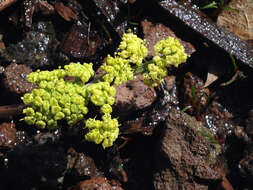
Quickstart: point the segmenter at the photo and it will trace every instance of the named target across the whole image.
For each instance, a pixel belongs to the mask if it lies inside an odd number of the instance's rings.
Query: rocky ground
[[[86,190],[182,190],[253,190],[253,93],[251,85],[253,80],[252,16],[250,16],[253,4],[249,1],[217,1],[218,8],[200,10],[199,8],[212,2],[208,0],[202,1],[193,0],[183,1],[165,0],[161,1],[93,0],[0,0],[0,169],[0,190],[20,189],[37,190],[47,189]],[[41,130],[25,124],[22,120],[22,111],[24,107],[20,97],[38,86],[26,81],[26,75],[37,69],[50,70],[71,62],[92,62],[97,70],[107,55],[114,52],[124,32],[129,29],[146,40],[150,58],[153,54],[153,45],[158,41],[169,36],[177,37],[190,57],[187,62],[176,71],[172,70],[161,85],[155,88],[145,85],[141,75],[137,75],[135,79],[118,86],[112,113],[120,122],[120,136],[112,147],[106,149],[84,140],[85,131],[80,123],[53,130]],[[236,18],[236,14],[240,14],[240,22],[235,22],[228,18],[232,15]],[[247,30],[238,30],[239,26],[247,27]],[[216,22],[227,27],[229,31],[220,26]],[[101,74],[98,69],[97,75]]]

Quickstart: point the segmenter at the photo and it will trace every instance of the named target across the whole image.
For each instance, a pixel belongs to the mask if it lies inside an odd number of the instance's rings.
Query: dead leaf
[[[218,76],[217,76],[213,74],[208,72],[207,79],[203,87],[204,88],[208,87],[208,86],[218,79]]]
[[[72,19],[74,20],[78,20],[78,16],[72,11],[72,9],[66,6],[61,2],[56,2],[55,5],[55,9],[61,17],[67,21],[71,21]]]

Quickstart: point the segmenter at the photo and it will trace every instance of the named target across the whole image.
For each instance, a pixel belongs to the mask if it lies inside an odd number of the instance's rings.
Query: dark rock
[[[75,58],[86,58],[95,54],[98,48],[102,46],[102,40],[101,38],[96,31],[93,30],[89,31],[90,30],[88,24],[84,23],[85,24],[77,24],[73,25],[70,31],[66,36],[64,40],[62,41],[60,46],[60,50],[66,54],[71,56]]]
[[[0,74],[4,73],[5,69],[3,66],[0,66]]]
[[[41,144],[41,145],[49,143],[49,144],[52,143],[57,142],[55,141],[59,140],[60,137],[59,132],[55,131],[56,132],[41,132],[34,136],[34,139],[37,144]]]
[[[248,113],[248,117],[246,121],[246,131],[249,136],[253,137],[253,110],[250,110]]]
[[[154,102],[157,96],[155,91],[153,88],[146,85],[144,83],[141,75],[137,75],[135,79],[127,82],[116,87],[117,93],[116,91],[115,102],[115,107],[114,111],[120,116],[126,116],[130,114],[131,112],[141,110],[148,107],[149,106]],[[124,110],[124,112],[123,112],[119,110]]]
[[[67,160],[63,148],[55,144],[51,144],[35,145],[31,144],[29,145],[19,145],[14,148],[11,152],[8,152],[6,159],[6,169],[0,173],[1,181],[1,189],[16,189],[20,188],[25,189],[57,189],[61,183],[64,175],[65,170],[67,166]]]
[[[23,13],[23,17],[25,25],[30,28],[32,27],[32,21],[34,13],[38,13],[39,12],[43,14],[44,15],[48,15],[54,13],[54,7],[46,1],[44,0],[37,0],[39,1],[31,0],[25,0],[23,3],[23,9],[24,7]]]
[[[16,140],[16,132],[15,123],[11,122],[13,123],[2,123],[0,126],[0,147],[2,146],[4,147],[13,148],[14,144],[15,146]]]
[[[24,109],[25,105],[21,104],[16,104],[18,105],[10,105],[4,106],[0,106],[0,118],[7,118],[9,119],[13,117],[14,116],[16,116],[22,114],[22,110]]]
[[[0,52],[0,57],[3,61],[8,62],[12,62],[21,63],[29,66],[33,68],[38,68],[43,66],[54,65],[53,55],[54,55],[58,43],[54,37],[54,33],[50,33],[51,31],[46,32],[34,31],[30,31],[28,32],[27,32],[24,39],[16,44],[10,44],[5,50],[1,51]],[[49,24],[50,26],[50,23],[46,23],[44,24]],[[50,27],[44,27],[47,28],[52,28]]]
[[[112,31],[119,37],[121,37],[125,31],[126,29],[127,23],[123,18],[125,13],[122,11],[122,7],[128,2],[124,0],[117,1],[113,0],[102,0],[104,1],[98,0],[87,0],[89,1],[84,1],[84,8],[89,9],[89,10],[85,11],[90,14],[89,16],[90,18],[94,18],[96,23],[101,26],[102,25],[103,30],[107,30]],[[114,38],[117,36],[112,36],[110,37]],[[106,27],[109,26],[109,28]]]
[[[96,167],[94,160],[90,157],[87,156],[82,153],[80,153],[76,152],[73,148],[70,148],[67,153],[68,161],[68,170],[70,171],[69,174],[70,175],[77,177],[94,177],[99,175],[98,169]]]
[[[242,176],[245,178],[247,178],[247,180],[252,182],[253,178],[253,152],[252,152],[246,156],[239,162],[239,166],[238,166]]]
[[[214,22],[207,18],[207,16],[199,10],[196,6],[192,6],[190,2],[186,1],[182,1],[178,2],[174,0],[165,0],[157,2],[164,11],[166,11],[171,16],[176,19],[179,24],[186,26],[192,31],[195,36],[200,34],[202,38],[204,38],[233,55],[239,60],[251,67],[253,67],[253,50],[248,44],[232,33],[228,31],[222,27],[214,23]]]
[[[25,65],[17,65],[16,63],[12,63],[5,68],[4,77],[4,83],[6,88],[11,92],[17,94],[22,95],[26,93],[31,92],[36,86],[36,85],[26,80],[27,75],[33,71],[28,67]]]
[[[155,162],[154,185],[155,189],[171,189],[175,190],[180,189],[209,189],[211,186],[219,183],[222,177],[219,169],[212,168],[211,165],[215,163],[216,157],[219,153],[219,145],[211,143],[205,137],[200,134],[204,132],[209,134],[208,130],[201,123],[196,121],[196,119],[174,108],[172,108],[166,121],[166,127],[162,137],[161,142],[157,148],[158,151],[155,154]]]
[[[154,56],[154,51],[153,47],[157,42],[170,36],[176,38],[177,38],[174,32],[168,27],[162,24],[156,24],[154,25],[150,22],[146,20],[141,22],[142,27],[144,35],[144,39],[146,40],[148,49],[149,51],[149,56]],[[187,54],[191,55],[195,50],[194,46],[189,43],[179,39],[180,42],[184,47]]]
[[[176,106],[178,103],[176,91],[177,91],[175,83],[175,77],[173,76],[167,76],[165,79],[165,88],[167,89],[161,89],[161,91],[165,94],[161,94],[155,95],[160,98],[159,99],[155,104],[149,107],[151,109],[145,109],[139,118],[136,114],[134,120],[129,120],[125,122],[124,123],[122,127],[121,125],[121,133],[123,134],[140,133],[144,135],[149,136],[153,134],[153,130],[163,122],[165,121],[169,113],[172,106]]]
[[[103,190],[123,190],[123,188],[119,185],[110,181],[103,177],[99,176],[97,177],[93,177],[93,178],[89,180],[85,180],[80,182],[76,185],[72,187],[68,188],[68,190],[98,190],[96,189]]]

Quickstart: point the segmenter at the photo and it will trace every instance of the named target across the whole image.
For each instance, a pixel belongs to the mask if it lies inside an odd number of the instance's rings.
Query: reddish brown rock
[[[54,34],[54,26],[49,22],[39,22],[34,25],[34,31],[29,31],[25,33],[23,40],[15,44],[10,44],[4,50],[0,51],[0,58],[5,62],[15,62],[18,64],[24,64],[30,67],[34,68],[38,68],[44,66],[55,65],[56,46],[59,44]]]
[[[92,31],[90,31],[88,23],[85,23],[77,25],[73,25],[71,29],[64,39],[61,43],[60,48],[61,51],[66,54],[76,58],[83,58],[91,56],[95,54],[97,50],[102,44],[102,40],[96,31],[90,30]]]
[[[98,0],[91,0],[89,1],[83,1],[83,5],[86,10],[85,12],[88,14],[89,18],[94,19],[96,23],[97,23],[99,27],[103,28],[104,31],[106,35],[108,35],[113,39],[118,38],[116,37],[121,37],[125,31],[127,26],[127,22],[125,18],[125,16],[122,10],[127,2],[126,0],[116,0],[118,1],[112,0],[102,0],[104,1]]]
[[[140,133],[146,136],[149,136],[153,134],[153,130],[163,122],[165,121],[169,113],[172,104],[173,105],[177,105],[178,103],[176,92],[176,85],[175,76],[167,76],[165,79],[165,87],[164,91],[168,94],[164,96],[166,97],[159,96],[158,100],[160,101],[156,103],[156,104],[149,108],[152,108],[150,109],[146,109],[141,115],[141,117],[135,118],[133,120],[129,120],[125,122],[124,123],[121,127],[121,133],[123,134]]]
[[[146,85],[144,83],[141,75],[137,75],[135,79],[127,82],[116,87],[117,92],[115,98],[115,112],[123,116],[129,115],[129,112],[143,109],[149,106],[153,103],[157,96],[155,91],[153,88]]]
[[[2,123],[0,126],[0,146],[3,146],[11,148],[13,147],[16,141],[16,131],[15,124],[13,123]]]
[[[200,132],[205,129],[202,123],[196,121],[196,119],[182,112],[175,108],[172,108],[167,118],[164,132],[161,139],[161,142],[157,148],[157,153],[155,153],[155,163],[154,186],[156,190],[164,190],[195,189],[208,190],[212,184],[219,184],[222,177],[220,171],[210,166],[215,162],[216,155],[219,151],[214,154],[212,153],[219,149],[213,149],[213,144],[206,139]],[[219,146],[214,145],[218,148]]]
[[[82,153],[78,153],[72,148],[71,147],[68,151],[68,157],[67,155],[68,161],[68,170],[70,170],[71,174],[80,177],[92,177],[100,175],[93,159],[92,158],[87,156]]]
[[[124,189],[117,184],[110,181],[109,181],[103,177],[99,176],[97,177],[95,177],[89,180],[85,180],[80,182],[76,185],[72,187],[68,188],[68,190],[101,190],[122,190]]]
[[[177,38],[177,37],[173,31],[169,28],[162,24],[156,24],[154,25],[150,22],[145,20],[141,22],[144,35],[144,39],[146,40],[149,52],[149,56],[153,56],[154,55],[154,51],[153,47],[157,42],[170,36],[171,37]],[[192,54],[195,50],[194,46],[189,43],[179,39],[180,43],[184,46],[185,49],[187,54]]]
[[[12,92],[16,94],[20,94],[22,95],[28,92],[29,92],[37,86],[32,83],[27,81],[26,78],[27,75],[33,71],[28,67],[25,65],[19,65],[15,63],[13,63],[11,64],[5,68],[4,77],[4,83],[6,88],[11,92]]]

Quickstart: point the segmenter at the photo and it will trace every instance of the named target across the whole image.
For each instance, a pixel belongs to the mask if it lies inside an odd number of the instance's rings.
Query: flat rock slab
[[[246,42],[242,40],[234,34],[228,31],[224,28],[218,25],[209,19],[208,19],[206,15],[199,10],[198,7],[194,6],[189,2],[185,1],[181,2],[178,2],[174,0],[164,0],[157,3],[160,5],[171,17],[171,15],[179,19],[182,24],[188,27],[195,32],[199,34],[210,41],[217,46],[223,49],[229,53],[233,55],[239,60],[244,63],[253,68],[253,49]]]

